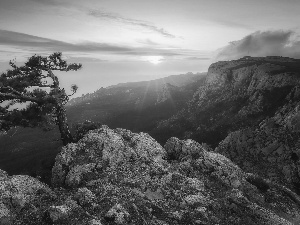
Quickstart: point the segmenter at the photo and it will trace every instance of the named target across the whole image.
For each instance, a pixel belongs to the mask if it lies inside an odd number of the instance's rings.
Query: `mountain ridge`
[[[162,78],[147,81],[133,82],[121,83],[114,85],[109,86],[105,88],[101,88],[97,90],[93,93],[89,93],[84,95],[83,96],[71,99],[67,104],[67,106],[71,106],[75,104],[77,103],[75,102],[81,102],[81,98],[83,100],[97,97],[98,93],[100,96],[103,92],[109,94],[118,88],[128,88],[141,87],[145,87],[158,91],[166,84],[168,83],[175,86],[180,87],[181,87],[196,81],[200,75],[201,76],[202,76],[207,73],[193,73],[189,72],[185,74],[176,75],[172,75]]]

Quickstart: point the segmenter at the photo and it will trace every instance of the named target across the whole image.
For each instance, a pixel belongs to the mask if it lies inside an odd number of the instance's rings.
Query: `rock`
[[[184,200],[188,206],[198,207],[199,206],[207,206],[209,203],[209,199],[201,193],[199,193],[195,195],[189,195],[184,198]]]
[[[189,139],[189,140],[180,141],[178,138],[173,137],[169,139],[168,140],[164,147],[167,153],[167,155],[168,159],[179,160],[183,159],[187,156],[193,157],[200,153],[201,152],[203,147],[198,143],[194,141]]]
[[[57,156],[55,165],[52,170],[53,178],[51,183],[55,186],[60,186],[65,183],[69,186],[77,186],[81,184],[82,180],[90,179],[88,177],[93,176],[94,170],[97,170],[96,165],[101,165],[106,167],[115,168],[130,161],[132,163],[134,162],[139,163],[143,161],[146,162],[159,162],[165,155],[165,150],[152,138],[148,134],[142,133],[138,134],[134,134],[127,130],[121,129],[112,130],[105,126],[101,128],[90,132],[76,144],[73,143],[64,147],[60,154]],[[80,159],[80,164],[75,164],[78,159],[76,156],[76,152],[81,152],[83,153]]]
[[[10,210],[2,203],[0,201],[0,225],[13,225],[14,216]]]
[[[26,175],[22,175],[8,176],[6,172],[2,171],[1,170],[0,191],[0,218],[1,224],[15,224],[15,219],[20,212],[20,211],[29,206],[35,207],[34,204],[38,201],[41,196],[48,198],[49,196],[53,194],[52,190],[46,185],[34,178]]]
[[[0,169],[0,180],[7,178],[8,176],[7,172]]]
[[[50,219],[53,223],[58,223],[58,222],[66,224],[65,220],[66,221],[70,221],[73,219],[75,211],[79,208],[79,207],[76,202],[70,199],[67,199],[63,205],[50,206],[47,211],[47,214]]]
[[[121,204],[116,204],[107,212],[105,216],[106,220],[111,221],[112,221],[116,224],[127,224],[127,223],[129,219],[130,215]]]
[[[89,225],[102,225],[101,221],[99,220],[92,219],[89,223]]]
[[[81,184],[85,178],[86,179],[89,175],[92,176],[93,176],[93,172],[96,167],[96,164],[94,163],[87,163],[89,164],[77,165],[71,168],[67,175],[65,179],[65,184],[70,187],[75,187]]]
[[[64,205],[60,206],[51,206],[48,210],[49,216],[52,222],[54,222],[54,223],[60,220],[67,219],[67,218],[69,215],[71,211],[72,210],[68,207]]]
[[[95,201],[96,197],[95,196],[88,188],[84,187],[85,188],[79,188],[75,196],[75,197],[78,201],[81,206],[88,205],[93,205],[91,204]]]
[[[300,168],[299,159],[297,154],[298,146],[298,134],[292,132],[283,125],[278,125],[275,127],[266,126],[270,119],[261,122],[262,127],[256,128],[250,128],[237,131],[230,134],[223,140],[215,150],[215,151],[224,155],[229,158],[242,168],[245,172],[256,173],[263,177],[274,180],[282,184],[286,184],[292,189],[297,190],[300,183],[298,172]],[[245,163],[245,158],[247,158],[247,163]]]
[[[198,191],[204,191],[205,188],[204,183],[204,182],[196,178],[187,178],[186,182],[188,187],[191,187],[189,188],[194,189]]]
[[[25,175],[15,175],[17,176],[12,176],[10,180],[12,186],[15,188],[16,192],[20,193],[27,197],[34,196],[38,191],[42,191],[50,193],[52,192],[50,188],[49,187],[38,180],[29,176]]]
[[[3,172],[0,184],[0,220],[2,224],[12,224],[16,225],[27,224],[64,224],[68,225],[77,224],[105,225],[114,224],[208,224],[232,225],[273,224],[282,225],[291,224],[296,220],[294,216],[300,214],[300,199],[296,193],[282,185],[254,174],[246,173],[229,159],[222,155],[212,151],[206,146],[191,140],[180,140],[172,137],[166,144],[165,150],[147,134],[142,133],[136,134],[124,129],[110,129],[105,126],[97,130],[91,131],[78,143],[65,146],[57,157],[53,171],[55,187],[51,190],[45,185],[33,178],[26,176],[9,176]],[[247,142],[251,132],[239,138]]]
[[[15,194],[15,195],[11,197],[11,202],[12,206],[16,209],[15,210],[19,211],[23,208],[24,208],[27,201],[26,196],[22,194]]]

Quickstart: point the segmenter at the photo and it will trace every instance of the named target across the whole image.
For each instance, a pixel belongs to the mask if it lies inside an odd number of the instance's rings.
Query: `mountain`
[[[136,133],[123,129],[110,129],[105,125],[99,129],[91,131],[87,134],[77,143],[72,143],[62,148],[56,158],[52,173],[52,188],[33,177],[22,175],[9,176],[5,171],[0,170],[0,224],[13,225],[45,225],[49,224],[80,225],[118,225],[142,224],[140,225],[171,224],[240,225],[262,224],[267,225],[285,225],[300,224],[300,199],[298,195],[286,187],[253,174],[246,173],[225,156],[213,152],[208,147],[191,140],[181,140],[171,137],[163,147],[149,135],[145,133]]]
[[[106,88],[101,88],[93,93],[90,93],[70,100],[67,105],[72,106],[77,105],[81,103],[87,103],[91,100],[96,100],[94,99],[100,98],[104,95],[113,95],[122,92],[136,94],[141,91],[147,94],[147,92],[156,92],[154,93],[160,92],[163,87],[168,84],[178,87],[182,87],[189,84],[196,82],[202,76],[206,75],[206,73],[199,73],[193,74],[195,73],[187,72],[189,73],[178,75],[173,75],[166,77],[158,79],[148,81],[134,82],[122,83],[115,85],[110,86]]]
[[[173,115],[184,107],[191,98],[194,92],[204,79],[205,73],[200,73],[196,74],[188,73],[187,74],[177,75],[150,81],[128,83],[124,83],[100,89],[94,93],[85,95],[79,98],[72,99],[68,104],[68,117],[71,122],[88,120],[100,122],[108,125],[113,128],[121,127],[135,131],[142,131],[151,133],[152,130],[156,128],[158,122]]]
[[[156,129],[155,133],[172,133],[172,135],[182,138],[191,138],[201,142],[208,143],[214,147],[231,132],[246,127],[254,127],[268,117],[272,117],[278,110],[283,110],[282,113],[288,113],[288,109],[284,110],[282,109],[286,107],[291,108],[293,104],[298,104],[298,94],[300,79],[300,60],[282,57],[245,57],[238,60],[228,61],[223,61],[212,64],[209,68],[205,82],[199,86],[190,102],[188,107],[183,109],[178,113],[167,120],[160,122],[158,129]]]
[[[87,120],[103,123],[115,128],[121,127],[138,131],[151,132],[160,120],[168,118],[184,107],[204,78],[205,73],[186,73],[188,74],[175,75],[155,80],[131,83],[118,84],[107,88],[101,88],[97,91],[93,93],[84,95],[79,98],[72,99],[67,106],[68,120],[73,132],[75,128],[71,124],[81,123]],[[9,131],[6,135],[0,134],[0,168],[6,171],[10,174],[27,174],[42,177],[43,181],[50,182],[51,168],[54,163],[54,159],[60,148],[62,146],[58,129],[54,129],[46,132],[41,129],[23,128],[17,128]]]

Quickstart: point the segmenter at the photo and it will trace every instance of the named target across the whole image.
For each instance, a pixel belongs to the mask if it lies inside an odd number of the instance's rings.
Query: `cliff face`
[[[56,162],[52,172],[52,183],[55,188],[51,189],[34,178],[26,176],[9,176],[2,170],[0,176],[0,224],[105,224],[210,224],[268,224],[273,225],[298,224],[300,220],[300,199],[294,192],[287,188],[255,175],[246,173],[226,157],[217,153],[211,152],[209,148],[192,140],[180,140],[176,138],[170,138],[164,148],[146,133],[133,133],[128,130],[120,129],[113,130],[103,125],[100,129],[88,132],[77,144],[70,144],[63,148],[56,158]]]
[[[233,100],[240,98],[246,98],[242,109],[238,112],[239,116],[244,114],[242,113],[251,114],[262,112],[275,102],[274,98],[281,100],[289,94],[293,88],[299,86],[300,82],[300,66],[295,63],[300,63],[300,60],[295,60],[291,62],[282,62],[272,61],[262,58],[248,58],[247,60],[243,59],[227,62],[218,62],[211,65],[208,71],[208,75],[204,86],[199,88],[195,94],[191,104],[192,106],[201,108],[217,102]],[[279,96],[274,96],[275,92]]]
[[[215,146],[231,132],[249,126],[256,126],[261,122],[268,117],[272,117],[277,111],[283,109],[289,104],[293,104],[299,101],[300,67],[300,60],[279,57],[253,58],[250,57],[237,60],[225,62],[218,62],[211,65],[208,71],[205,83],[198,88],[189,104],[189,107],[171,118],[160,123],[157,132],[166,132],[172,129],[177,128],[176,136],[183,138],[191,138],[201,142],[205,142]]]

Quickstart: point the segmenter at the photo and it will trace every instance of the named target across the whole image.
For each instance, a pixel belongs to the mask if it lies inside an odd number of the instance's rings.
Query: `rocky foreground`
[[[266,224],[273,225],[300,224],[300,198],[291,190],[281,185],[262,178],[254,174],[246,173],[226,157],[220,154],[212,152],[207,147],[192,140],[181,140],[171,137],[163,147],[147,134],[143,133],[136,134],[124,129],[109,129],[106,125],[99,129],[91,131],[87,134],[77,144],[70,144],[63,148],[56,158],[56,162],[52,172],[52,188],[31,177],[23,175],[15,176],[8,176],[6,172],[0,170],[0,224],[27,224],[88,224],[92,225],[125,224],[155,224],[159,225],[174,224],[244,224]]]

